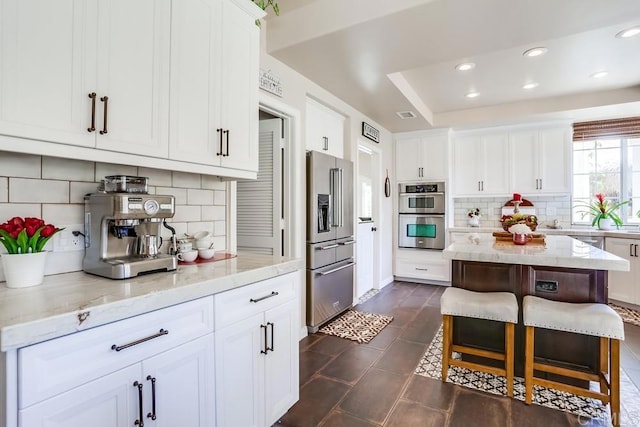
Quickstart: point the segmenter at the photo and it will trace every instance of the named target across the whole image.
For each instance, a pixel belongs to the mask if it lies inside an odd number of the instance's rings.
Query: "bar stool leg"
[[[525,329],[525,403],[530,405],[532,401],[533,387],[533,372],[534,356],[534,327],[530,326],[526,326]]]
[[[446,382],[449,364],[450,356],[451,358],[451,348],[452,326],[452,319],[453,319],[451,315],[443,315],[443,338],[442,361],[442,382]]]
[[[612,425],[615,427],[619,427],[621,422],[620,417],[621,417],[620,410],[620,341],[616,339],[610,339],[610,382],[610,405]]]
[[[600,374],[600,378],[599,382],[600,392],[610,395],[610,386],[607,382],[605,377],[609,372],[609,342],[608,338],[604,337],[599,337],[600,369],[599,367]],[[602,400],[602,404],[607,404],[606,398]]]
[[[505,326],[505,363],[507,394],[508,397],[513,397],[514,375],[514,338],[515,324],[506,321]]]

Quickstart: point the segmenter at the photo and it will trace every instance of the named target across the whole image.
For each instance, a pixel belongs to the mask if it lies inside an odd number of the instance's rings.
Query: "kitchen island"
[[[42,285],[24,289],[9,289],[0,284],[0,427],[11,427],[92,425],[98,427],[141,425],[153,418],[157,408],[165,425],[187,425],[197,427],[216,425],[273,425],[298,399],[298,343],[302,327],[300,308],[303,260],[247,254],[216,262],[178,266],[176,271],[150,274],[123,280],[112,280],[79,272],[47,276]]]
[[[608,270],[629,271],[628,261],[567,236],[546,236],[543,245],[532,242],[519,246],[507,241],[498,241],[489,233],[471,233],[465,238],[453,243],[443,251],[443,258],[452,260],[452,286],[480,292],[499,291],[514,293],[521,308],[524,295],[533,295],[552,300],[577,303],[586,302],[607,303],[607,275]],[[536,355],[562,366],[578,367],[591,372],[596,372],[599,365],[598,338],[564,332],[536,329]],[[497,322],[476,319],[456,318],[454,343],[496,351],[502,351],[504,347],[504,327]],[[516,341],[515,358],[517,375],[522,375],[524,360],[524,326],[522,322],[522,309],[520,309],[519,322],[516,326]]]

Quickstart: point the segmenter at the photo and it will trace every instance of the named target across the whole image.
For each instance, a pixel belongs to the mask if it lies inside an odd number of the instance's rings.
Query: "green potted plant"
[[[277,3],[273,0],[252,0],[257,6],[266,11],[266,10],[270,5],[273,10],[276,16],[279,16],[280,11],[278,3]],[[261,28],[261,25],[260,20],[256,20],[256,25]]]
[[[582,218],[588,215],[592,215],[592,226],[596,226],[601,229],[611,228],[611,223],[614,223],[618,229],[623,223],[622,219],[617,212],[622,206],[630,202],[627,200],[616,203],[612,203],[605,199],[605,195],[602,193],[596,193],[594,202],[578,204],[583,210],[577,212],[582,213]]]

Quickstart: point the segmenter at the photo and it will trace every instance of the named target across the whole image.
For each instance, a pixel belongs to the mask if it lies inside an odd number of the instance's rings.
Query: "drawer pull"
[[[317,250],[322,250],[320,251],[336,248],[340,245],[337,244],[333,244],[325,246],[321,247],[318,247]]]
[[[118,352],[125,349],[139,344],[159,337],[164,335],[168,335],[169,331],[164,329],[160,329],[158,333],[126,344],[119,346],[115,344],[111,346],[111,349],[116,351]]]
[[[137,419],[134,423],[134,425],[141,427],[145,426],[144,425],[143,412],[143,394],[142,387],[143,389],[143,384],[138,382],[139,381],[135,381],[133,384],[134,387],[138,388],[138,392],[139,414],[139,419]]]
[[[345,265],[328,271],[318,273],[322,276],[328,275],[344,269],[355,265],[355,263],[350,263]]]
[[[415,267],[416,270],[423,271],[428,271],[428,268],[425,268]]]
[[[345,246],[348,245],[352,245],[356,243],[356,241],[354,240],[349,240],[351,241],[347,241],[339,243],[339,245]],[[376,231],[373,229],[372,227],[372,231]]]
[[[151,376],[152,375],[148,375],[146,379],[148,380],[146,381],[151,381],[152,387],[152,411],[147,414],[147,418],[152,418],[150,419],[155,420],[157,419],[156,412],[156,378]]]
[[[275,291],[272,291],[271,294],[255,299],[251,298],[249,302],[256,303],[266,299],[279,295],[279,293]]]

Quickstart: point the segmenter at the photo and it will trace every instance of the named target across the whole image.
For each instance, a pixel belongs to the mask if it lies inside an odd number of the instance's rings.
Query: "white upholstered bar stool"
[[[458,366],[504,376],[506,377],[507,396],[513,397],[514,357],[514,335],[515,325],[518,321],[518,304],[514,294],[506,292],[478,292],[452,287],[446,289],[441,298],[441,312],[443,319],[442,381],[446,382],[449,366]],[[471,347],[453,344],[453,320],[455,316],[497,321],[505,323],[505,349],[503,353],[478,349]],[[500,368],[451,358],[453,351],[463,354],[468,354],[496,360],[504,361],[504,367]]]
[[[523,319],[525,326],[525,404],[531,404],[534,384],[597,399],[610,404],[611,420],[614,426],[620,426],[620,341],[624,339],[624,327],[621,317],[608,305],[600,303],[572,303],[553,301],[534,296],[525,296],[523,303]],[[575,333],[600,337],[600,361],[599,374],[591,373],[535,362],[534,327]],[[546,372],[577,379],[600,382],[600,391],[591,390],[546,379],[535,377],[535,371]],[[609,372],[609,379],[605,376]]]

